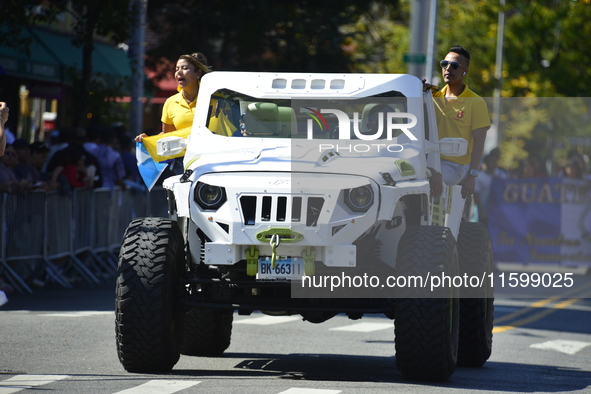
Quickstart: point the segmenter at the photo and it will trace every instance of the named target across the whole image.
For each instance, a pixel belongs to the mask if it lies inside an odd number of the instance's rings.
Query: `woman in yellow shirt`
[[[194,115],[196,100],[199,90],[199,86],[201,78],[204,74],[210,72],[211,68],[207,63],[206,57],[201,53],[195,53],[188,55],[181,55],[177,61],[174,75],[178,85],[179,92],[167,99],[163,107],[161,120],[162,126],[161,134],[189,127],[192,125]],[[134,138],[136,142],[141,142],[143,138],[147,134],[143,133]]]

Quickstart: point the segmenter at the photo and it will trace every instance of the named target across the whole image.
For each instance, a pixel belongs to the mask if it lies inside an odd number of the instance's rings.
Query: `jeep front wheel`
[[[437,298],[429,298],[424,289],[408,288],[409,292],[396,299],[395,306],[395,331],[396,365],[398,369],[406,379],[425,381],[447,381],[456,369],[458,345],[459,321],[459,301],[457,297],[457,291],[452,288],[445,289],[443,293],[434,294]],[[429,275],[456,275],[458,271],[458,262],[456,242],[449,228],[436,226],[414,226],[407,229],[399,243],[396,269],[398,277],[420,277],[425,278]]]
[[[125,369],[130,372],[151,373],[170,371],[179,359],[182,339],[184,310],[178,301],[183,289],[180,279],[185,266],[185,254],[182,234],[176,222],[168,219],[160,218],[138,218],[131,222],[125,233],[119,256],[118,273],[116,285],[116,334],[118,357]]]

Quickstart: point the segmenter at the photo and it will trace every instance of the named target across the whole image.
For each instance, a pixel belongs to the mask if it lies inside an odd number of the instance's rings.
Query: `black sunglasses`
[[[451,62],[446,60],[442,60],[440,63],[441,67],[444,69],[446,69],[450,64],[453,70],[457,70],[459,66],[465,69],[467,68],[465,67],[460,64],[456,62]]]

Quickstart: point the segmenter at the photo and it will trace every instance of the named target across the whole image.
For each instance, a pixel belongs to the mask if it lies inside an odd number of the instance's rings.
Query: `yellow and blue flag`
[[[136,142],[136,158],[139,172],[148,190],[151,190],[156,183],[162,173],[165,170],[169,163],[165,162],[157,162],[153,159],[143,143],[139,142]]]

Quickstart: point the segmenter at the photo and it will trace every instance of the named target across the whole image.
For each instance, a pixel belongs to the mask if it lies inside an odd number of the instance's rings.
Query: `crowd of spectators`
[[[520,161],[517,167],[512,170],[507,170],[499,167],[500,151],[498,148],[494,148],[483,158],[476,182],[474,194],[475,212],[474,218],[481,223],[488,223],[488,217],[487,208],[493,179],[513,179],[517,180],[521,179],[544,178],[552,176],[591,182],[591,176],[589,168],[589,158],[576,149],[569,151],[564,165],[560,166],[554,166],[554,172],[549,171],[544,160],[535,152],[529,152],[528,157]]]
[[[568,178],[582,180],[591,180],[589,164],[589,158],[576,149],[571,149],[562,165],[555,163],[551,166],[547,166],[547,160],[542,159],[538,153],[530,152],[526,158],[519,161],[518,166],[512,170],[505,170],[499,167],[500,152],[498,148],[495,148],[487,155],[492,157],[488,159],[484,158],[481,167],[480,171],[485,172],[490,165],[495,166],[495,176],[504,179],[508,178],[513,179],[544,178],[552,176],[562,178]]]
[[[30,143],[23,139],[15,139],[12,144],[7,144],[5,155],[0,160],[0,193],[18,194],[27,191],[37,190],[52,191],[56,190],[67,195],[77,188],[119,187],[132,189],[136,191],[144,191],[145,189],[136,166],[133,139],[122,126],[104,126],[92,125],[87,129],[71,127],[62,127],[51,134],[51,139],[46,142],[37,141]]]

